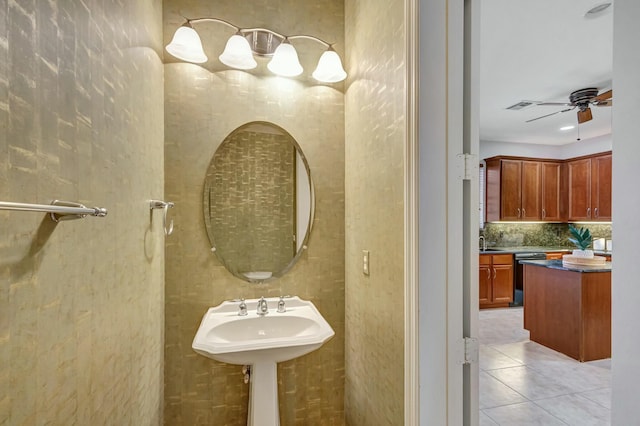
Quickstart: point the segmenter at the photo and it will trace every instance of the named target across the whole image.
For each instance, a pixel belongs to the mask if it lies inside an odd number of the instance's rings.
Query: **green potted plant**
[[[569,241],[574,244],[576,248],[573,252],[573,256],[577,257],[588,258],[593,258],[594,256],[593,250],[588,249],[592,243],[592,236],[590,233],[589,229],[581,227],[582,228],[577,228],[571,224],[569,224],[569,231],[571,235]]]

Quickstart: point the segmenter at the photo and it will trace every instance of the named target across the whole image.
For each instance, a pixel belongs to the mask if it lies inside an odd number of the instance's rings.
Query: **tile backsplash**
[[[480,235],[484,235],[488,247],[548,246],[572,248],[572,244],[568,241],[569,235],[568,224],[562,223],[486,223],[484,229],[480,231]],[[589,229],[594,239],[599,238],[611,239],[611,224],[579,224],[575,227],[585,227]]]

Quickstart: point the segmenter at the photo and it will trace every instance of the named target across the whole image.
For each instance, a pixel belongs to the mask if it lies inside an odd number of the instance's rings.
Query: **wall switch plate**
[[[369,275],[370,265],[369,261],[370,259],[368,250],[363,250],[363,272],[365,275]]]

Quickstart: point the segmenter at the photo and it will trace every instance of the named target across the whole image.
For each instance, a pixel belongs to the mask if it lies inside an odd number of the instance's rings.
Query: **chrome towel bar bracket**
[[[160,200],[150,200],[150,210],[159,209],[163,209],[163,226],[165,235],[171,235],[173,232],[174,225],[173,218],[170,222],[167,228],[167,223],[168,209],[174,207],[174,202],[167,202]]]
[[[57,200],[53,200],[50,205],[42,204],[34,204],[7,202],[0,201],[0,210],[26,211],[41,212],[49,213],[52,220],[56,222],[66,220],[81,219],[88,215],[99,217],[105,217],[107,214],[107,208],[87,207],[79,203]]]

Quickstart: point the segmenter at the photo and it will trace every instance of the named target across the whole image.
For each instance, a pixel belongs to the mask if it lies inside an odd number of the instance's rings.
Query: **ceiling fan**
[[[543,106],[567,106],[568,108],[525,121],[530,122],[554,115],[570,111],[578,108],[577,115],[579,125],[592,119],[591,105],[600,107],[605,106],[612,106],[612,90],[608,90],[599,94],[597,88],[586,88],[572,92],[569,96],[569,103],[555,102],[532,102],[536,105]]]

